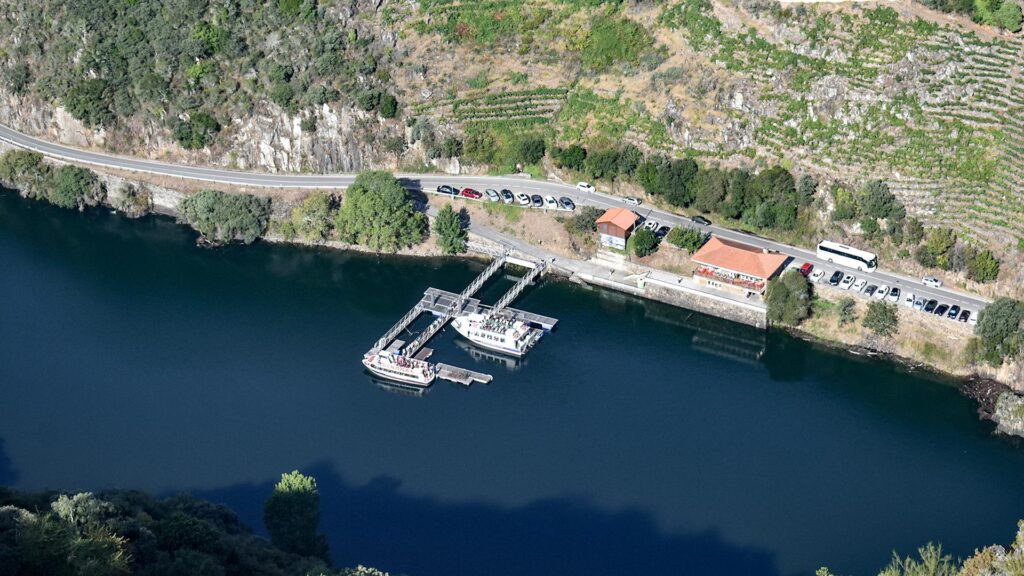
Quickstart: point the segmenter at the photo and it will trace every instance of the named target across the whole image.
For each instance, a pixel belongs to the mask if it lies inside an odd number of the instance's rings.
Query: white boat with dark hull
[[[508,317],[501,314],[483,314],[475,313],[457,317],[452,320],[452,326],[459,334],[481,347],[517,357],[523,356],[539,339],[543,334],[542,330],[532,327],[524,321]]]
[[[436,370],[432,365],[425,361],[407,357],[395,352],[382,351],[377,353],[369,353],[364,356],[362,363],[371,373],[381,378],[414,386],[427,387],[431,385],[436,376]]]

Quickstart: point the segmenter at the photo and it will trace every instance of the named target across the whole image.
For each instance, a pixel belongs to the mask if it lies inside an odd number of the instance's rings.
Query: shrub
[[[658,242],[654,233],[648,229],[641,228],[633,232],[632,239],[632,243],[635,255],[639,257],[644,257],[653,253],[656,251]]]
[[[703,233],[696,229],[684,226],[677,226],[672,229],[666,237],[667,241],[678,248],[685,249],[691,254],[695,253],[707,240],[707,236]]]
[[[856,320],[856,304],[852,297],[842,297],[837,304],[837,309],[840,327],[841,326],[849,324]]]
[[[47,196],[50,202],[57,206],[68,209],[78,208],[87,204],[94,205],[105,198],[105,188],[93,171],[73,165],[63,165],[53,173],[52,188]]]
[[[198,112],[191,115],[188,120],[180,120],[174,130],[175,139],[183,147],[187,149],[201,149],[210,144],[221,127],[217,121],[209,114],[202,112]]]
[[[797,271],[790,270],[783,273],[780,277],[773,279],[769,282],[766,296],[767,304],[767,316],[770,321],[795,326],[810,316],[812,291],[809,281]]]
[[[64,100],[65,107],[75,117],[90,127],[101,126],[109,126],[113,124],[116,118],[110,107],[112,97],[106,81],[101,79],[90,79],[75,83],[68,90]]]
[[[180,205],[181,216],[194,228],[206,237],[221,241],[232,241],[238,239],[248,244],[252,242],[266,231],[270,213],[270,199],[244,194],[228,194],[213,190],[203,190],[183,200]]]
[[[380,97],[379,112],[381,117],[387,119],[391,119],[396,117],[398,112],[398,102],[396,98],[389,93],[385,93]]]
[[[986,283],[994,281],[998,278],[1000,267],[999,262],[989,250],[983,250],[970,259],[967,264],[968,277],[974,280],[982,283]]]
[[[897,333],[898,329],[898,317],[896,305],[883,302],[873,301],[869,303],[868,308],[863,320],[863,325],[882,337],[888,337]]]
[[[434,222],[433,230],[437,238],[437,243],[445,254],[459,254],[467,251],[467,233],[464,228],[459,214],[455,212],[450,204],[446,204],[439,212]]]
[[[597,230],[596,220],[605,212],[593,206],[584,206],[579,209],[575,215],[567,219],[565,223],[566,229],[571,233],[582,235],[598,231]]]
[[[274,545],[287,552],[291,552],[303,556],[314,556],[327,559],[328,549],[325,536],[319,532],[320,517],[318,489],[314,478],[302,474],[297,470],[287,474],[283,474],[280,482],[275,486],[274,491],[264,506],[264,522]]]
[[[592,70],[598,70],[620,62],[638,63],[642,54],[653,46],[654,40],[643,27],[629,19],[610,15],[600,15],[592,21],[591,28],[584,41],[581,54],[584,65]]]
[[[978,323],[975,330],[978,340],[977,352],[978,358],[996,366],[1000,365],[1006,358],[1016,357],[1024,347],[1024,302],[1004,297],[997,299],[981,311]]]
[[[528,138],[518,142],[516,150],[517,161],[523,164],[535,164],[539,162],[543,159],[546,150],[544,140],[540,138]]]
[[[560,166],[566,168],[573,170],[581,170],[587,157],[587,150],[581,146],[573,144],[569,146],[560,152],[556,159]]]

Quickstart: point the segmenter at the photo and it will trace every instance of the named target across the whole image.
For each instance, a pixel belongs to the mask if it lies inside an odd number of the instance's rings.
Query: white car
[[[923,310],[926,303],[926,300],[922,297],[916,297],[913,304],[913,308],[917,310]]]
[[[942,286],[942,281],[937,278],[931,276],[927,276],[922,278],[921,282],[923,285],[935,288],[938,288]]]
[[[967,323],[972,326],[976,325],[978,322],[978,317],[980,313],[974,313],[968,318]]]
[[[809,277],[812,282],[819,283],[821,282],[825,274],[824,270],[819,268],[813,271]]]
[[[839,287],[848,291],[856,280],[856,278],[850,274],[846,274],[840,282]]]
[[[627,204],[633,206],[637,206],[641,205],[642,201],[640,199],[633,197],[626,197],[622,200]]]
[[[643,223],[643,227],[653,232],[657,231],[660,226],[659,222],[652,220],[648,220]]]
[[[859,279],[852,285],[851,290],[858,292],[862,292],[866,286],[868,282],[864,279]]]
[[[585,182],[579,182],[576,186],[577,190],[584,193],[592,193],[596,192],[596,188],[592,184]]]
[[[907,293],[902,301],[905,306],[913,308],[914,304],[916,300],[916,295]]]
[[[518,203],[523,206],[531,206],[532,202],[529,196],[521,192],[515,193],[515,197]]]
[[[889,293],[886,297],[886,300],[893,303],[898,303],[900,299],[901,291],[899,287],[894,287],[890,289]]]
[[[485,193],[489,201],[493,202],[497,202],[501,200],[500,196],[496,190],[492,189],[486,189]]]
[[[544,197],[545,208],[555,210],[559,209],[559,204],[553,196],[549,195]]]
[[[882,300],[888,295],[890,288],[886,285],[880,285],[876,292],[875,292],[873,296],[875,299]]]

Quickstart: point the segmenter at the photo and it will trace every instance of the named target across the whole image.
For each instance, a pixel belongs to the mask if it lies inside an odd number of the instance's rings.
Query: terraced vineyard
[[[890,8],[867,9],[858,15],[838,11],[776,14],[778,23],[795,28],[800,42],[767,41],[752,28],[729,30],[717,19],[708,0],[686,0],[663,8],[659,22],[686,35],[688,43],[722,66],[757,83],[756,109],[730,109],[727,114],[751,125],[761,154],[785,158],[804,166],[819,167],[853,179],[885,178],[913,212],[957,227],[966,236],[982,236],[992,240],[1008,233],[1024,238],[1024,91],[1020,85],[1024,43],[1020,39],[984,42],[972,34],[917,20],[902,19]]]
[[[464,124],[505,122],[512,121],[522,124],[545,122],[551,119],[560,109],[568,92],[567,88],[536,88],[530,90],[495,92],[479,92],[459,98],[448,98],[421,104],[413,109],[418,113],[428,111],[452,121]]]

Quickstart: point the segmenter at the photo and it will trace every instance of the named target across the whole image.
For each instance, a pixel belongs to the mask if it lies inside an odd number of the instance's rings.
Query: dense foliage
[[[270,199],[244,194],[230,194],[213,190],[202,190],[197,193],[182,200],[179,207],[183,219],[203,235],[213,240],[230,242],[237,239],[250,244],[266,231],[270,214]]]
[[[943,11],[968,15],[976,22],[998,27],[1014,32],[1020,32],[1024,18],[1019,0],[922,0],[922,3],[932,8]]]
[[[650,230],[646,228],[641,228],[632,233],[631,242],[634,253],[639,257],[645,257],[655,252],[658,245],[658,241],[654,233]]]
[[[581,206],[576,211],[574,215],[565,221],[565,227],[569,232],[580,235],[584,235],[597,231],[596,221],[605,211],[592,206]]]
[[[898,330],[898,316],[896,304],[874,301],[869,302],[862,324],[879,336],[889,337],[896,334]]]
[[[977,358],[997,366],[1008,358],[1016,358],[1024,348],[1024,302],[1008,298],[999,298],[982,310],[975,331],[976,337],[972,342],[972,351]]]
[[[306,242],[321,243],[331,238],[333,234],[337,202],[334,196],[324,191],[314,191],[303,202],[301,206],[293,208],[289,217],[279,223],[279,229],[285,239],[290,241],[298,238]]]
[[[970,279],[980,282],[991,282],[997,279],[1001,265],[990,250],[979,250],[972,245],[960,241],[953,229],[942,227],[929,228],[924,243],[916,247],[913,253],[916,260],[924,266],[940,268],[944,270],[957,272],[964,271]]]
[[[96,205],[106,198],[106,188],[91,170],[72,165],[64,165],[56,168],[44,162],[41,154],[22,150],[10,150],[0,157],[0,185],[19,190],[23,196],[35,199],[46,200],[60,207],[70,209]]]
[[[764,229],[796,230],[800,222],[799,211],[811,203],[816,187],[813,180],[801,179],[802,184],[798,189],[796,180],[788,170],[780,166],[770,167],[753,174],[745,169],[724,170],[714,167],[702,166],[690,158],[672,159],[659,156],[644,157],[639,149],[631,145],[616,149],[588,150],[578,144],[552,151],[556,165],[581,172],[590,178],[598,180],[614,180],[621,177],[641,185],[648,194],[665,199],[668,203],[681,208],[693,207],[703,212],[714,212],[733,219],[738,219],[751,226]]]
[[[120,3],[101,0],[58,0],[53,2],[23,3],[0,26],[0,32],[10,40],[4,78],[9,89],[18,93],[31,92],[61,105],[89,126],[111,126],[128,117],[143,116],[163,122],[184,148],[208,146],[221,125],[249,114],[255,102],[267,99],[292,112],[339,100],[394,118],[399,104],[385,89],[388,73],[381,67],[389,56],[351,23],[340,22],[340,13],[316,2],[293,0],[263,3],[199,0],[140,0]]]
[[[376,251],[391,252],[423,242],[427,223],[424,214],[416,211],[400,182],[387,172],[376,171],[361,173],[346,191],[344,201],[336,217],[336,226],[340,238],[344,241],[362,245]]]
[[[766,297],[767,301],[767,316],[770,321],[795,326],[810,316],[811,309],[812,291],[811,285],[805,277],[796,270],[788,270],[778,277],[769,281]]]
[[[319,494],[315,479],[296,470],[290,473],[282,474],[281,480],[276,484],[272,495],[266,501],[264,509],[264,523],[271,537],[273,544],[284,551],[307,557],[314,556],[329,562],[327,542],[325,536],[319,532],[320,519],[319,502]]]
[[[677,247],[686,250],[691,254],[695,253],[707,240],[708,236],[699,230],[684,226],[677,226],[670,231],[666,238],[668,242]]]
[[[445,254],[459,254],[467,251],[467,233],[463,226],[460,214],[454,211],[450,204],[446,204],[439,212],[434,222],[433,231],[437,238],[437,243]]]
[[[334,571],[319,557],[305,557],[287,552],[256,536],[227,508],[187,496],[159,500],[139,492],[121,491],[69,494],[21,494],[0,487],[0,575],[115,576],[132,574],[142,576],[287,576],[311,574],[350,574],[348,570]]]

